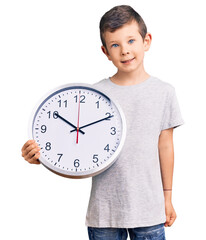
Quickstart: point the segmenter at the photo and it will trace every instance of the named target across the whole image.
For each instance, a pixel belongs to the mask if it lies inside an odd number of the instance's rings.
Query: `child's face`
[[[113,32],[106,31],[104,34],[107,50],[103,45],[102,48],[103,52],[105,53],[109,60],[111,60],[116,67],[117,67],[119,72],[131,72],[137,70],[141,71],[143,67],[144,52],[148,50],[150,46],[151,42],[151,34],[147,33],[143,42],[142,36],[141,36],[138,29],[138,25],[136,21],[131,22],[124,25],[120,28]]]

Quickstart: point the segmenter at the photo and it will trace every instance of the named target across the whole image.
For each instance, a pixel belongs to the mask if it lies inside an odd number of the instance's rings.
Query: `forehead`
[[[140,33],[139,32],[139,27],[137,22],[136,21],[132,21],[129,23],[125,24],[120,28],[119,28],[113,32],[106,31],[104,34],[104,37],[106,42],[115,41],[122,40],[120,39],[131,37],[129,36],[141,37]]]

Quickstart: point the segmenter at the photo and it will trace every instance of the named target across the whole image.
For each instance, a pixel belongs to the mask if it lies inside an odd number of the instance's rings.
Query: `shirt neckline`
[[[140,87],[145,85],[149,82],[151,82],[149,81],[153,78],[151,75],[150,77],[143,81],[139,83],[131,85],[119,85],[111,81],[110,76],[108,79],[109,84],[116,87],[124,89],[122,88],[130,88],[134,87],[132,88],[136,87],[134,88]]]

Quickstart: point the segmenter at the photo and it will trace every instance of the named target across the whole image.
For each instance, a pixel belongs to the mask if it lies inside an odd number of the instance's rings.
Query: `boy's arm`
[[[159,138],[159,142],[158,146],[160,163],[161,173],[164,192],[165,201],[165,205],[166,219],[165,226],[171,226],[175,220],[176,218],[176,214],[174,209],[172,205],[172,185],[173,177],[174,161],[174,157],[173,136],[173,128],[172,128],[161,131]]]

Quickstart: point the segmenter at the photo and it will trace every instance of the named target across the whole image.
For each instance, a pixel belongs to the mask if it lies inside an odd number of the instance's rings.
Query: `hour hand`
[[[67,120],[61,116],[57,113],[55,113],[56,116],[68,124],[74,128],[75,128],[74,131],[77,131],[77,127]],[[79,129],[79,133],[80,132],[83,134],[85,134],[85,132]]]

